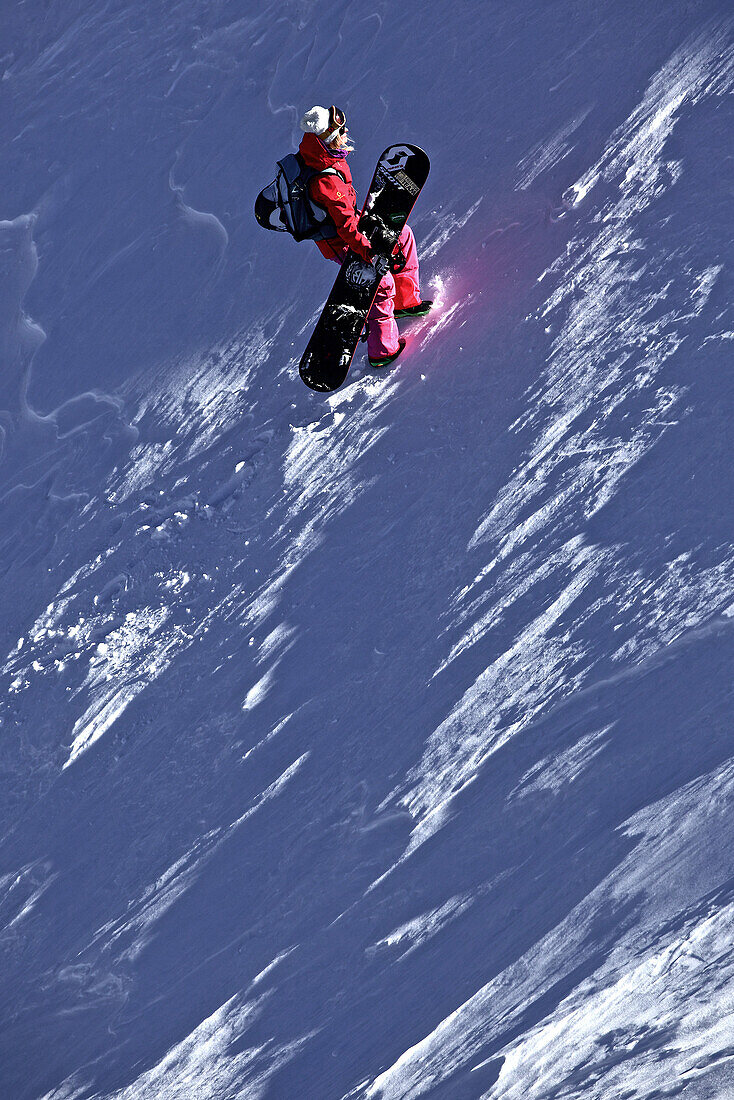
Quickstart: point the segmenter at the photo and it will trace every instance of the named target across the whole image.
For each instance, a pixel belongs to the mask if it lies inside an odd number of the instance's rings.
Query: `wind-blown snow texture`
[[[732,441],[734,325],[734,26],[729,2],[478,0],[466,3],[245,3],[232,0],[30,0],[5,4],[0,49],[0,570],[2,695],[0,705],[0,1098],[70,1100],[609,1098],[734,1097],[734,730],[734,489]],[[422,252],[423,291],[439,298],[393,371],[374,379],[359,362],[344,389],[325,399],[299,383],[296,364],[334,275],[313,246],[262,233],[251,215],[254,197],[295,142],[303,109],[336,101],[346,108],[357,147],[351,164],[362,194],[381,148],[406,138],[428,149],[433,170],[411,221]]]

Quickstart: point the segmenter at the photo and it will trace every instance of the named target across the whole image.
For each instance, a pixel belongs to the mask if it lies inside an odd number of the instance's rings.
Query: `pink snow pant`
[[[367,351],[370,358],[376,359],[393,355],[398,349],[398,330],[393,310],[411,307],[420,303],[418,259],[414,235],[407,224],[400,234],[399,245],[407,261],[402,271],[395,273],[388,272],[381,281],[368,317],[368,328]],[[341,264],[348,250],[346,245],[331,257],[336,262]]]

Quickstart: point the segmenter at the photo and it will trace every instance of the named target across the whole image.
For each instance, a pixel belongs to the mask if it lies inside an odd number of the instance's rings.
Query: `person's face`
[[[340,129],[332,144],[337,148],[342,148],[346,146],[348,139],[347,137],[348,133],[348,129],[346,124]]]

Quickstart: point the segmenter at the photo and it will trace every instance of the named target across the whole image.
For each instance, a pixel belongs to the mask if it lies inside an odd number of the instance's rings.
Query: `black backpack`
[[[314,176],[336,174],[344,181],[343,177],[334,167],[321,170],[308,167],[299,154],[290,154],[278,163],[279,171],[275,180],[261,191],[255,203],[255,217],[260,225],[269,230],[289,232],[296,241],[329,239],[338,235],[336,228],[325,209],[310,197],[308,189],[310,181]]]

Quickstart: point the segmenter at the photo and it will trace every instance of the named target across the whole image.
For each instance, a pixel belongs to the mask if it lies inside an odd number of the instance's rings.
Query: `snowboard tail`
[[[299,373],[306,385],[317,391],[330,392],[342,385],[346,378],[362,331],[382,277],[378,270],[350,250],[342,263],[329,296],[300,362]],[[387,148],[379,158],[359,222],[359,229],[369,240],[376,253],[388,261],[428,175],[430,165],[428,155],[415,145],[401,144]]]

